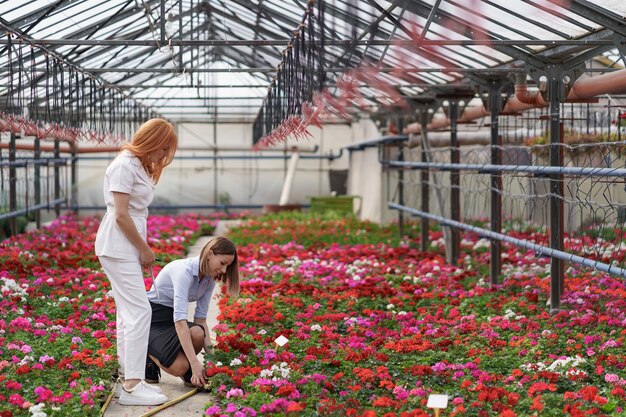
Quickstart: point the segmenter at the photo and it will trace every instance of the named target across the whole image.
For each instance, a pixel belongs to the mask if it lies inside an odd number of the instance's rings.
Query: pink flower
[[[243,397],[244,394],[242,390],[238,388],[232,388],[234,389],[230,389],[226,394],[226,398],[237,397]]]
[[[618,382],[620,379],[618,375],[614,374],[606,374],[604,379],[605,379],[606,382],[613,383]]]
[[[22,398],[20,394],[13,394],[9,396],[8,401],[11,404],[21,407],[25,400]]]
[[[209,415],[210,416],[216,414],[220,412],[220,407],[214,405],[214,406],[209,407],[205,412],[205,415]]]
[[[12,390],[19,391],[21,388],[22,390],[22,384],[16,381],[14,381],[10,380],[6,382],[6,388],[10,390]]]

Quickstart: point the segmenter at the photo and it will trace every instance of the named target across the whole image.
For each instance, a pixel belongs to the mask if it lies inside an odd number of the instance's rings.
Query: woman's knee
[[[196,349],[197,350],[201,349],[203,345],[205,336],[202,327],[196,326],[195,326],[190,329],[190,331],[192,342],[192,343]]]

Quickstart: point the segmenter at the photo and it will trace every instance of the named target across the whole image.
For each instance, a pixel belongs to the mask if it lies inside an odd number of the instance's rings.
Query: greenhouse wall
[[[311,128],[311,139],[290,140],[271,149],[266,149],[256,152],[250,150],[252,141],[250,124],[218,124],[215,129],[213,125],[189,123],[178,124],[179,150],[174,161],[166,170],[155,190],[155,204],[168,205],[205,205],[218,204],[251,205],[279,204],[281,194],[289,162],[283,155],[291,155],[291,147],[302,149],[288,203],[308,205],[310,196],[330,195],[329,170],[348,170],[348,152],[343,152],[342,148],[376,131],[373,123],[368,119],[352,124],[330,124],[321,129]],[[78,166],[78,203],[82,206],[98,206],[103,204],[102,189],[102,177],[108,163],[115,157],[116,153],[104,154],[82,154]],[[337,158],[310,158],[333,154]],[[218,152],[212,152],[217,146]],[[219,159],[213,160],[215,154]]]

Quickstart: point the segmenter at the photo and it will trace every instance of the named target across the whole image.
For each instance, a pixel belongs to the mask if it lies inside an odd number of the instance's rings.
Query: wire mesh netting
[[[402,177],[404,205],[420,209],[422,203],[421,188],[427,185],[429,192],[429,213],[450,219],[452,210],[452,190],[456,188],[451,182],[451,172],[459,171],[460,221],[490,230],[492,218],[492,201],[496,194],[501,200],[501,214],[503,233],[548,247],[555,213],[551,205],[555,199],[562,204],[561,220],[564,233],[563,251],[595,261],[624,268],[626,249],[626,144],[622,139],[625,134],[621,109],[606,105],[563,105],[563,114],[574,117],[564,117],[562,125],[563,144],[549,145],[549,131],[540,111],[534,111],[524,118],[500,117],[503,145],[491,146],[488,130],[482,137],[472,136],[472,128],[467,127],[458,132],[459,147],[451,148],[448,141],[440,141],[438,136],[429,137],[430,146],[413,148],[404,156],[405,160],[416,162],[426,160],[436,166],[430,169],[428,179],[423,182],[421,169],[406,170]],[[492,170],[492,152],[500,152],[502,170]],[[559,167],[551,167],[550,152],[552,148],[562,159]],[[460,153],[459,165],[450,163],[453,149]],[[390,191],[390,200],[397,201],[399,184]],[[389,160],[397,159],[397,150],[393,149],[386,155]],[[502,186],[494,187],[493,178],[497,174]],[[491,245],[490,239],[483,239],[479,245]]]

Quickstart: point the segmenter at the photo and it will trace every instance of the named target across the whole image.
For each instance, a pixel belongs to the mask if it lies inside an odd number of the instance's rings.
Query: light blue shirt
[[[209,277],[199,280],[199,256],[177,260],[170,262],[160,271],[147,295],[151,302],[174,308],[174,322],[182,320],[187,320],[188,314],[188,302],[197,301],[196,305],[194,318],[200,318],[205,319],[207,315],[210,298],[215,287],[215,281]]]

